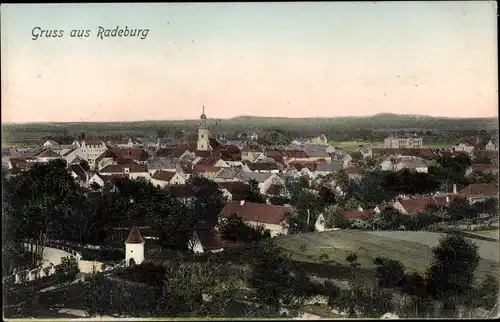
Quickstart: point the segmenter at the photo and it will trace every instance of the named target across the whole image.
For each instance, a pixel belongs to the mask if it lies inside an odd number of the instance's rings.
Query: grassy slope
[[[431,250],[428,244],[422,242],[422,236],[418,236],[415,242],[408,240],[413,232],[404,232],[407,240],[403,240],[400,236],[390,237],[393,233],[397,234],[400,232],[390,232],[385,236],[378,236],[368,232],[354,231],[339,231],[335,232],[310,233],[285,236],[279,239],[280,246],[287,250],[295,260],[313,265],[321,266],[317,271],[330,271],[332,277],[342,278],[349,277],[349,270],[345,271],[346,257],[350,252],[357,252],[360,265],[358,277],[365,282],[370,283],[374,275],[374,268],[373,259],[379,256],[384,256],[401,261],[407,267],[407,271],[414,271],[424,273],[428,267],[432,258]],[[497,272],[500,267],[498,263],[490,259],[481,259],[477,274],[480,279],[486,274]],[[328,260],[322,262],[318,256],[323,253],[328,254]],[[496,245],[480,244],[480,248]],[[307,246],[303,252],[299,247],[303,244]],[[334,266],[338,269],[330,269]]]

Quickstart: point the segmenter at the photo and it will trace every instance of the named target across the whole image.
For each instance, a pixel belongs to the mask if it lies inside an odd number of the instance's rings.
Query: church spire
[[[202,113],[200,117],[200,119],[205,120],[206,118],[205,112],[205,108],[203,104],[202,109]]]

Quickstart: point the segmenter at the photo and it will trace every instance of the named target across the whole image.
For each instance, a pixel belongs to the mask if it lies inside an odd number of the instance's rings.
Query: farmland
[[[423,232],[406,232],[394,231],[374,232],[352,231],[336,231],[334,232],[310,233],[284,236],[278,239],[278,244],[298,262],[302,262],[308,266],[316,266],[318,271],[330,271],[333,277],[341,279],[350,276],[345,258],[351,252],[357,253],[358,261],[361,265],[357,271],[364,272],[358,276],[363,283],[371,283],[373,279],[375,266],[372,261],[377,257],[388,257],[402,262],[409,271],[424,273],[429,266],[432,258],[431,247],[438,245],[439,233]],[[488,273],[496,273],[500,267],[498,256],[498,244],[475,239],[473,240],[479,247],[479,252],[481,259],[476,275],[480,279]]]

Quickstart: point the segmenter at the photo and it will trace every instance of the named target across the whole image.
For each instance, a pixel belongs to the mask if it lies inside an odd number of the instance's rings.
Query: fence
[[[56,264],[46,259],[42,259],[36,268],[32,268],[21,270],[17,270],[12,274],[8,276],[4,277],[3,281],[7,283],[13,283],[18,284],[23,283],[50,276],[55,273],[55,267],[60,261],[62,257],[75,257],[78,263],[81,258],[81,254],[78,252],[68,247],[49,242],[42,245],[45,247],[44,251],[53,250],[57,250],[61,253]],[[37,248],[38,245],[32,241],[28,240],[24,240],[24,244],[23,242],[22,245],[26,250],[31,250],[31,248]]]

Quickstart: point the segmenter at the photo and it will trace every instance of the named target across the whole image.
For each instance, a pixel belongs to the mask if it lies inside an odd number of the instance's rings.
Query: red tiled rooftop
[[[226,218],[230,217],[233,213],[239,217],[252,222],[258,222],[264,224],[269,224],[280,225],[288,214],[293,213],[293,208],[285,206],[278,206],[263,204],[248,202],[244,202],[242,206],[241,201],[231,201],[221,210],[221,217]]]

